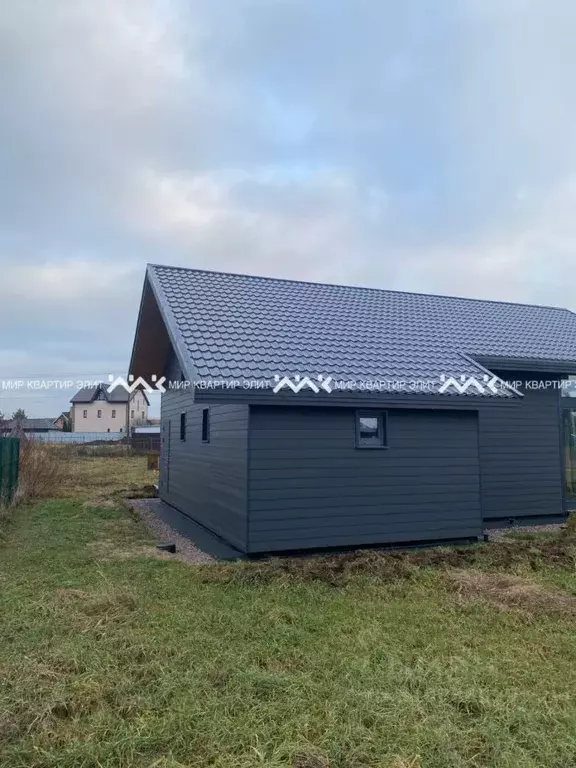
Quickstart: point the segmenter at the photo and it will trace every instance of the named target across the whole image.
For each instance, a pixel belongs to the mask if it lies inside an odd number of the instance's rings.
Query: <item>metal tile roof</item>
[[[198,377],[270,378],[276,375],[308,375],[325,374],[345,378],[392,377],[407,380],[445,376],[482,375],[487,371],[475,361],[494,357],[576,364],[576,315],[565,309],[338,285],[322,284],[188,269],[149,264],[147,275],[165,318]]]
[[[124,403],[128,402],[129,394],[125,388],[118,386],[112,392],[108,393],[107,389],[109,385],[101,383],[92,387],[86,387],[78,391],[71,399],[71,403],[91,403],[97,396],[100,390],[103,390],[106,402]]]

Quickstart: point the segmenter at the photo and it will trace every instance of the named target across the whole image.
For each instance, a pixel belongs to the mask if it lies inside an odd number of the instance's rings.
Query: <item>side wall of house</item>
[[[462,538],[480,535],[481,523],[477,415],[475,411],[390,409],[387,414],[388,449],[357,449],[355,438],[355,409],[332,407],[293,407],[253,406],[250,411],[249,530],[249,551],[254,552]]]
[[[563,515],[563,491],[564,485],[561,450],[560,391],[553,383],[545,388],[530,389],[525,382],[544,380],[542,374],[533,374],[507,372],[499,374],[506,380],[522,382],[520,389],[524,396],[518,407],[502,408],[486,406],[479,411],[480,459],[483,517],[488,525],[507,525],[512,518],[520,524]]]
[[[109,403],[104,400],[96,400],[90,403],[77,403],[72,405],[73,432],[125,432],[126,428],[126,403]],[[99,411],[101,415],[98,416]]]
[[[248,406],[240,404],[209,405],[209,442],[202,441],[202,412],[205,406],[194,404],[192,391],[169,391],[162,395],[161,420],[160,498],[222,537],[242,551],[246,551],[247,537]],[[186,417],[185,440],[180,439],[181,414]]]
[[[105,400],[97,399],[89,403],[76,403],[71,405],[71,415],[74,432],[126,432],[127,404],[123,402],[109,402]],[[130,414],[130,425],[146,423],[148,417],[148,405],[142,392],[138,390],[131,395]]]

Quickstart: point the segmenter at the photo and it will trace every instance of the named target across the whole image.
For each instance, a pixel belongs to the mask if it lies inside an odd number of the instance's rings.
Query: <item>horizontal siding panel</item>
[[[339,507],[358,511],[359,515],[366,508],[379,509],[384,516],[388,510],[396,508],[400,509],[407,508],[417,511],[421,508],[446,512],[447,507],[446,494],[433,497],[421,494],[412,498],[400,493],[395,495],[383,494],[377,492],[371,496],[345,498],[336,496],[328,496],[324,498],[315,498],[311,500],[288,499],[268,500],[252,499],[251,510],[254,514],[252,520],[254,525],[262,512],[270,512],[275,509],[285,511],[289,517],[292,510],[305,509],[314,515],[320,510]],[[476,493],[458,494],[457,510],[478,508],[479,502],[477,489]],[[377,497],[379,502],[374,503]]]
[[[278,539],[267,539],[261,542],[252,542],[252,550],[263,552],[278,552],[302,549],[317,549],[331,547],[348,547],[377,545],[406,544],[415,542],[438,541],[450,541],[467,538],[475,538],[478,534],[478,527],[474,524],[463,525],[457,528],[450,526],[443,529],[436,529],[430,532],[424,529],[395,531],[388,531],[379,536],[372,533],[361,533],[359,528],[341,535],[323,533],[317,537],[312,537],[303,532],[303,537],[297,536]]]
[[[389,456],[386,460],[386,465],[409,460],[416,462],[423,459],[427,462],[432,458],[445,462],[446,459],[469,459],[476,460],[478,455],[477,445],[470,445],[470,440],[467,447],[458,447],[439,449],[436,445],[432,445],[427,449],[420,444],[415,444],[413,448],[400,448],[391,444],[387,448],[377,449],[368,449],[356,448],[353,439],[348,446],[337,446],[330,443],[324,447],[320,445],[310,446],[302,442],[297,442],[292,446],[269,448],[253,448],[251,454],[257,462],[259,458],[278,459],[294,458],[295,454],[300,458],[306,461],[324,458],[328,459],[335,458],[352,458],[357,463],[364,463],[368,461],[379,462],[380,458],[374,454],[385,452],[389,452]],[[431,456],[431,448],[434,448],[435,456]]]
[[[358,465],[345,464],[333,462],[323,466],[318,466],[318,460],[312,465],[287,461],[282,463],[272,462],[268,463],[261,459],[256,467],[252,462],[251,473],[251,483],[257,485],[263,481],[269,484],[273,479],[284,480],[316,479],[320,482],[332,482],[339,478],[354,486],[362,483],[371,477],[377,484],[380,480],[380,473],[375,473],[373,467],[365,463]],[[425,466],[409,462],[401,466],[396,466],[393,472],[386,472],[384,476],[391,479],[396,478],[408,477],[416,481],[423,482],[435,480],[445,483],[445,478],[436,466]],[[458,475],[465,478],[470,476],[469,467],[474,475],[475,465],[471,461],[468,466],[462,467],[462,472],[452,474],[453,479],[458,481]]]
[[[295,470],[305,470],[313,466],[320,470],[327,469],[350,469],[362,472],[371,467],[374,472],[381,466],[382,457],[386,455],[387,451],[369,450],[355,452],[348,458],[344,456],[332,458],[326,456],[318,457],[312,461],[311,457],[305,458],[295,455],[290,458],[279,459],[264,455],[258,456],[251,452],[253,463],[258,469],[273,469],[281,465],[286,469]],[[478,460],[471,457],[447,460],[440,456],[433,455],[426,459],[416,460],[409,456],[403,457],[393,456],[387,464],[385,473],[390,476],[397,472],[403,472],[408,475],[411,468],[413,472],[420,466],[433,467],[437,471],[448,477],[461,470],[474,472],[478,470]]]
[[[348,526],[335,526],[313,527],[305,526],[300,529],[296,528],[274,531],[257,531],[253,533],[251,539],[254,544],[263,543],[281,541],[287,538],[292,540],[299,539],[303,540],[339,537],[347,536],[353,538],[358,532],[358,526],[354,524]],[[410,521],[397,524],[385,520],[375,525],[364,524],[362,528],[362,535],[370,535],[374,542],[381,538],[384,542],[391,533],[406,541],[413,539],[415,534],[415,525]],[[418,523],[418,535],[423,539],[438,538],[448,530],[459,532],[461,527],[458,521],[443,522],[439,521],[437,524],[425,522]]]
[[[298,502],[302,500],[314,503],[318,500],[340,500],[346,503],[356,500],[360,502],[365,498],[372,499],[376,496],[387,502],[398,499],[404,499],[412,503],[412,499],[433,501],[437,498],[443,499],[446,495],[446,486],[439,483],[434,486],[425,485],[415,486],[398,483],[393,486],[388,486],[382,483],[377,485],[359,485],[354,487],[346,486],[334,487],[329,491],[324,487],[289,488],[258,490],[258,503],[264,504],[269,503]],[[460,500],[470,494],[476,499],[478,492],[477,483],[469,482],[460,486],[457,490],[452,486],[453,495]]]
[[[410,487],[427,489],[445,488],[446,479],[437,473],[424,476],[407,473],[407,475],[399,475],[395,474],[386,478],[386,483],[383,487],[382,478],[376,475],[367,475],[354,477],[355,482],[353,487],[359,491],[365,488],[367,493],[372,486],[377,490],[378,487],[391,491],[395,489],[405,490],[407,485],[406,477],[410,477]],[[341,488],[345,489],[350,488],[350,476],[330,475],[319,475],[295,478],[289,473],[283,476],[283,488],[288,492],[293,489],[325,489],[327,481],[335,489]],[[266,492],[284,493],[284,490],[278,491],[278,477],[252,479],[252,489],[258,490],[260,498],[273,498]],[[470,486],[470,476],[468,472],[459,477],[455,477],[451,484],[455,493]]]
[[[422,506],[411,510],[395,508],[387,509],[384,515],[381,507],[375,507],[371,509],[364,509],[361,516],[352,509],[327,509],[316,511],[297,509],[293,509],[288,527],[285,518],[280,515],[258,515],[257,526],[254,521],[254,531],[279,530],[295,528],[307,528],[312,520],[317,527],[345,526],[356,526],[360,517],[369,524],[380,522],[385,524],[414,523],[427,525],[429,523],[451,523],[460,524],[463,518],[460,511],[454,511],[447,515],[445,509],[422,511]]]

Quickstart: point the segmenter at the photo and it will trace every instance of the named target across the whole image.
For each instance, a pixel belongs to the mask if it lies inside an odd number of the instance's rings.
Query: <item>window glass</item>
[[[202,442],[209,442],[210,438],[209,408],[204,408],[202,412]]]
[[[386,446],[386,419],[384,413],[360,412],[356,414],[356,446],[359,448],[380,448]]]

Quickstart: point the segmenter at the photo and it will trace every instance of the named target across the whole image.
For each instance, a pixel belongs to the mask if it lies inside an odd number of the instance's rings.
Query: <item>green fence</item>
[[[19,438],[5,437],[0,437],[0,503],[11,503],[18,485],[19,469],[20,447],[20,442]]]

